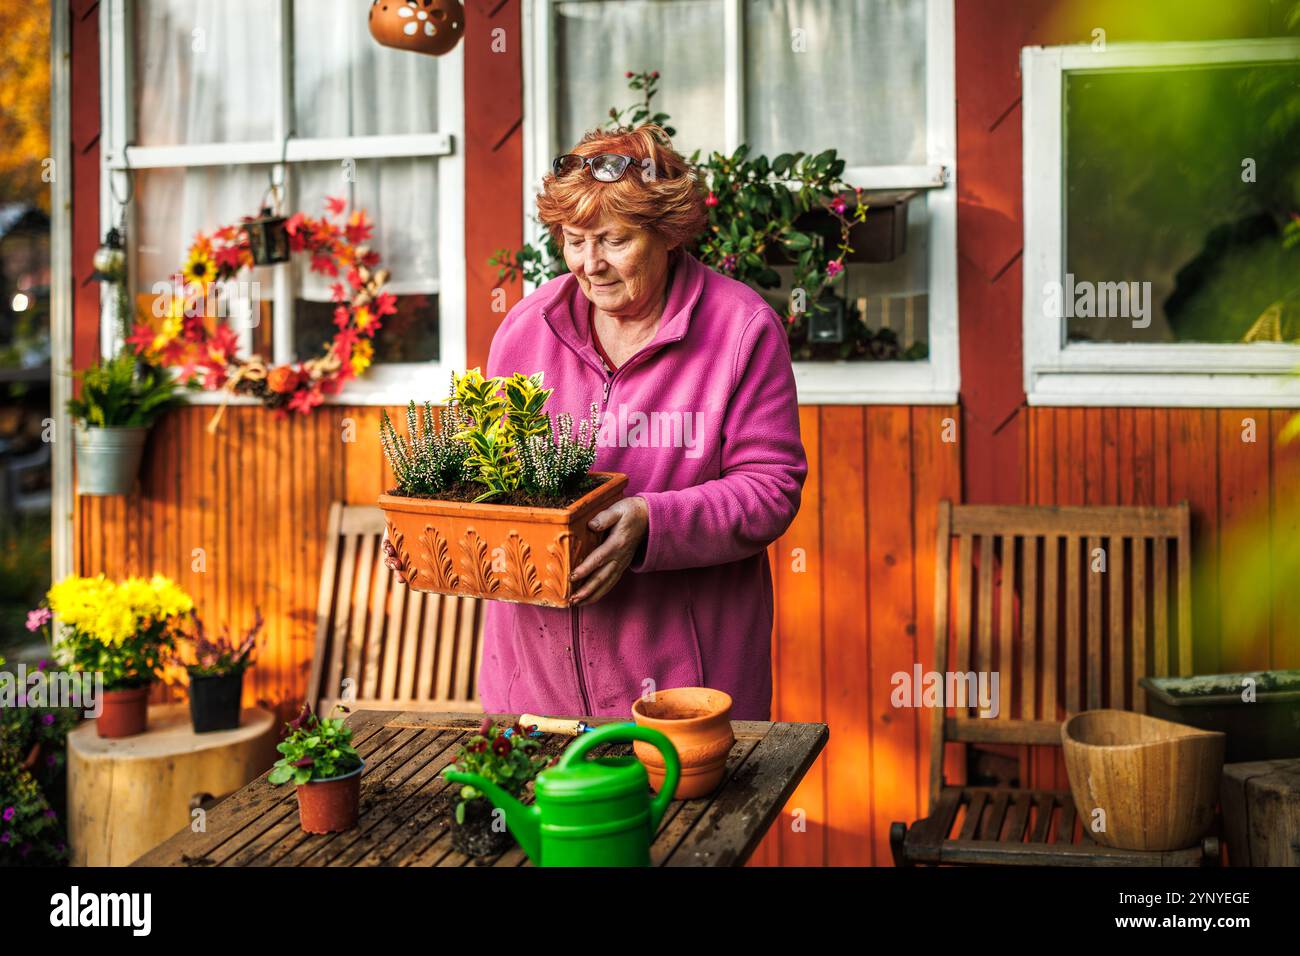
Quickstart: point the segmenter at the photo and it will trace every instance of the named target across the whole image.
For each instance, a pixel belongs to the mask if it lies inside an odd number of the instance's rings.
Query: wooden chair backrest
[[[1140,676],[1188,675],[1191,670],[1191,577],[1189,508],[1186,502],[1174,507],[1072,507],[955,505],[945,499],[939,505],[935,603],[935,672],[999,674],[996,716],[979,716],[979,707],[935,707],[932,719],[931,801],[938,799],[945,741],[1059,745],[1060,723],[1068,713],[1104,707],[1146,711],[1145,692],[1136,684]]]
[[[351,506],[336,502],[331,506],[326,552],[321,575],[315,642],[308,697],[314,709],[328,711],[343,695],[343,680],[354,681],[357,709],[478,711],[477,681],[481,657],[483,602],[473,598],[412,591],[384,564],[380,550],[385,524],[381,509],[371,506]]]

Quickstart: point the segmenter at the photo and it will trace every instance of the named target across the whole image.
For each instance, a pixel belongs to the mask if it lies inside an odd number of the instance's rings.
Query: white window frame
[[[295,209],[294,163],[426,156],[437,165],[438,280],[439,358],[436,362],[376,363],[326,401],[332,404],[367,405],[405,404],[412,399],[423,401],[444,393],[449,370],[463,368],[466,356],[466,292],[464,238],[464,159],[463,44],[438,59],[438,129],[437,133],[326,138],[293,138],[284,144],[294,108],[292,78],[293,1],[279,0],[276,5],[281,35],[281,83],[273,108],[273,140],[231,143],[142,146],[129,145],[134,129],[134,44],[129,32],[132,0],[102,0],[100,19],[102,107],[100,221],[116,223],[121,212],[110,190],[110,179],[116,174],[118,195],[125,195],[124,170],[184,168],[212,165],[278,165],[284,155],[285,208]],[[277,365],[294,362],[293,327],[294,292],[290,268],[274,266],[272,362]],[[194,404],[261,404],[255,397],[203,391],[185,394]],[[120,344],[105,299],[100,338],[104,356],[112,354]],[[135,236],[133,206],[128,207],[127,240]],[[130,275],[135,275],[136,255],[133,241],[128,250]],[[401,276],[396,276],[389,289],[401,293]],[[361,9],[356,28],[365,29]]]
[[[800,404],[956,404],[959,388],[954,25],[953,0],[926,0],[926,117],[927,163],[913,166],[848,167],[843,180],[862,189],[923,190],[929,215],[928,316],[929,357],[926,361],[793,362]],[[557,131],[552,86],[553,6],[563,0],[524,0],[524,237],[534,244],[542,242],[541,232],[533,219],[533,200],[549,167]],[[723,114],[726,151],[734,151],[744,140],[743,37],[745,0],[722,0],[724,19],[724,69]]]
[[[1052,320],[1043,313],[1047,284],[1064,282],[1063,77],[1065,73],[1250,62],[1294,61],[1300,54],[1300,42],[1291,38],[1147,44],[1109,44],[1095,51],[1091,45],[1027,47],[1021,51],[1023,90],[1024,257],[1023,282],[1024,385],[1029,405],[1204,407],[1300,406],[1300,384],[1293,373],[1300,362],[1300,346],[1276,343],[1224,344],[1198,343],[1107,343],[1067,342],[1065,320]]]

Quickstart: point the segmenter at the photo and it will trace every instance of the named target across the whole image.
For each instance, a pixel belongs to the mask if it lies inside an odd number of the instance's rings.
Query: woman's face
[[[662,240],[649,230],[637,228],[619,220],[607,218],[588,228],[564,224],[562,232],[563,253],[568,268],[575,275],[584,294],[601,310],[617,317],[635,317],[652,312],[660,302],[666,283],[669,250]]]

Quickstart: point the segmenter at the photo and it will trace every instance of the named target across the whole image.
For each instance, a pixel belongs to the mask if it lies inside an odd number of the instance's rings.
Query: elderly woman
[[[537,200],[538,215],[561,246],[569,273],[549,281],[512,308],[494,337],[487,366],[490,376],[543,370],[545,385],[555,389],[549,405],[580,420],[598,406],[600,427],[595,468],[628,474],[627,497],[594,516],[589,527],[604,533],[603,541],[574,569],[575,607],[558,609],[492,602],[487,610],[480,694],[487,712],[628,716],[633,701],[658,689],[705,685],[731,694],[735,719],[769,719],[771,695],[770,650],[774,592],[765,548],[786,530],[798,508],[807,465],[799,433],[797,398],[784,326],[772,308],[750,287],[707,268],[686,249],[708,222],[700,185],[661,127],[645,125],[627,132],[590,131],[572,152],[557,158]]]

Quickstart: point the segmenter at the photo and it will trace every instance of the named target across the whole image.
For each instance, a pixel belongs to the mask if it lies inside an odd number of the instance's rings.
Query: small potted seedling
[[[452,378],[451,395],[435,421],[431,403],[425,403],[422,422],[413,401],[407,409],[407,435],[398,435],[386,413],[381,414],[381,442],[398,485],[378,500],[386,518],[385,561],[409,587],[417,590],[555,607],[569,607],[574,588],[569,574],[600,541],[600,533],[588,529],[589,519],[622,497],[627,475],[591,471],[596,456],[597,408],[575,428],[572,416],[563,412],[553,420],[544,407],[553,390],[542,388],[542,373],[485,379],[477,368]]]
[[[192,646],[193,664],[182,656],[176,661],[186,668],[189,679],[189,696],[191,717],[194,731],[198,733],[235,729],[240,726],[242,690],[244,673],[252,663],[250,654],[263,625],[260,609],[256,609],[253,624],[237,643],[231,639],[228,626],[224,626],[215,640],[210,640],[200,617],[194,614],[194,631],[187,641]]]
[[[301,827],[305,832],[318,834],[349,830],[356,825],[359,811],[360,782],[365,763],[351,744],[353,732],[342,717],[319,718],[305,703],[299,716],[287,724],[288,736],[276,746],[282,756],[274,765],[268,777],[270,783],[278,785],[292,781],[296,785]],[[335,709],[347,713],[346,709],[339,705]]]
[[[539,754],[540,744],[529,735],[537,727],[516,724],[511,728],[495,725],[490,718],[484,718],[478,733],[460,745],[455,762],[445,769],[476,774],[497,785],[516,798],[524,788],[547,764],[547,758]],[[473,786],[461,786],[453,817],[451,838],[453,847],[467,856],[478,858],[498,855],[511,847],[515,841],[507,827],[503,811],[498,811],[483,793]]]

